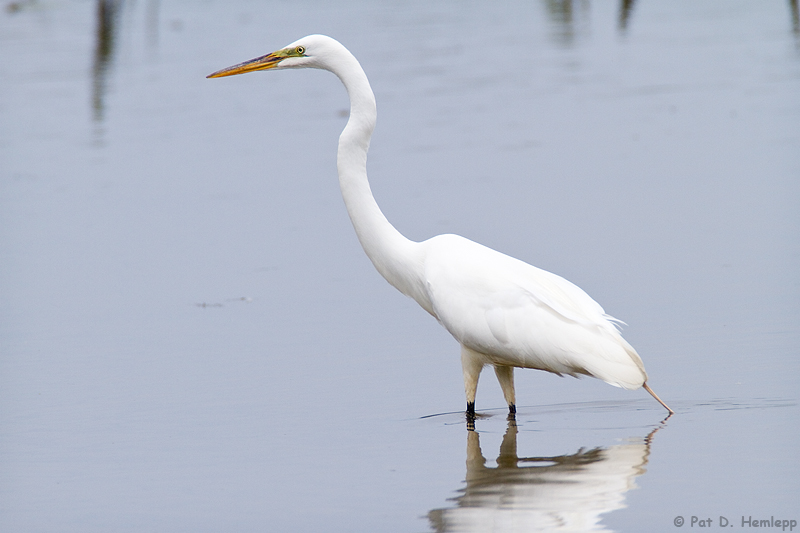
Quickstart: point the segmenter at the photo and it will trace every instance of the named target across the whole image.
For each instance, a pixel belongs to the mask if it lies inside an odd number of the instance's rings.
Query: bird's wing
[[[488,363],[534,368],[569,375],[588,374],[624,388],[638,388],[646,378],[641,360],[633,349],[622,337],[601,306],[578,287],[563,278],[458,236],[442,235],[426,242],[425,279],[432,304],[438,319],[459,342],[471,349],[486,355]]]

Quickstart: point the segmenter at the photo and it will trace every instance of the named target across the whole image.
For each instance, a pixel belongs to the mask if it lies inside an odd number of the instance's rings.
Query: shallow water
[[[796,2],[532,2],[490,7],[450,2],[393,3],[110,2],[6,2],[0,25],[0,531],[673,531],[679,515],[688,529],[725,518],[738,529],[750,518],[799,520],[800,464],[797,457],[800,290],[800,26]],[[560,379],[540,372],[517,371],[517,424],[509,424],[495,378],[488,371],[479,386],[477,432],[466,429],[458,347],[437,323],[380,279],[359,247],[340,199],[335,174],[335,145],[348,108],[344,90],[330,73],[311,71],[261,73],[208,81],[209,72],[268,52],[315,31],[337,37],[360,58],[376,93],[380,117],[369,157],[373,190],[386,215],[408,237],[419,240],[444,232],[456,232],[571,279],[627,324],[623,333],[643,357],[654,389],[678,413],[670,418],[644,391],[622,391],[595,380]]]

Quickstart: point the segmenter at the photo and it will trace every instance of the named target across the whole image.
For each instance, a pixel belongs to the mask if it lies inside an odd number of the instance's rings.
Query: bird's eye
[[[305,52],[305,47],[301,46],[297,46],[299,47],[296,47],[296,53],[299,55],[303,55]]]

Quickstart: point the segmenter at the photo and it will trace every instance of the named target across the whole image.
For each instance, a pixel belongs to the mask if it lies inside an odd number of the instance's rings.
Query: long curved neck
[[[350,99],[350,117],[339,139],[337,163],[340,187],[348,213],[362,247],[377,270],[387,281],[403,293],[415,299],[425,308],[431,307],[422,284],[422,261],[420,245],[406,238],[390,224],[376,203],[369,185],[366,168],[367,154],[377,115],[375,98],[363,69],[353,55],[342,46],[342,54],[335,60],[336,67],[330,69],[344,84]]]

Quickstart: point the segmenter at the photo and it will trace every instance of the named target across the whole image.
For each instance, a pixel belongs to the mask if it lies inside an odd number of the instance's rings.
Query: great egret
[[[371,193],[366,170],[367,154],[376,119],[376,102],[366,75],[356,58],[338,41],[324,35],[309,35],[273,53],[217,71],[207,77],[214,78],[270,69],[315,68],[327,70],[338,76],[350,97],[350,115],[339,141],[337,163],[340,187],[347,210],[361,245],[378,272],[399,291],[413,299],[444,326],[460,344],[468,416],[474,417],[476,389],[480,372],[485,365],[493,365],[511,415],[516,412],[513,367],[538,369],[561,375],[586,375],[598,378],[612,385],[631,390],[643,387],[671,413],[674,412],[647,386],[647,375],[639,355],[620,335],[615,319],[604,313],[603,308],[577,286],[560,277],[457,235],[445,234],[420,242],[413,242],[397,231],[384,216]]]

